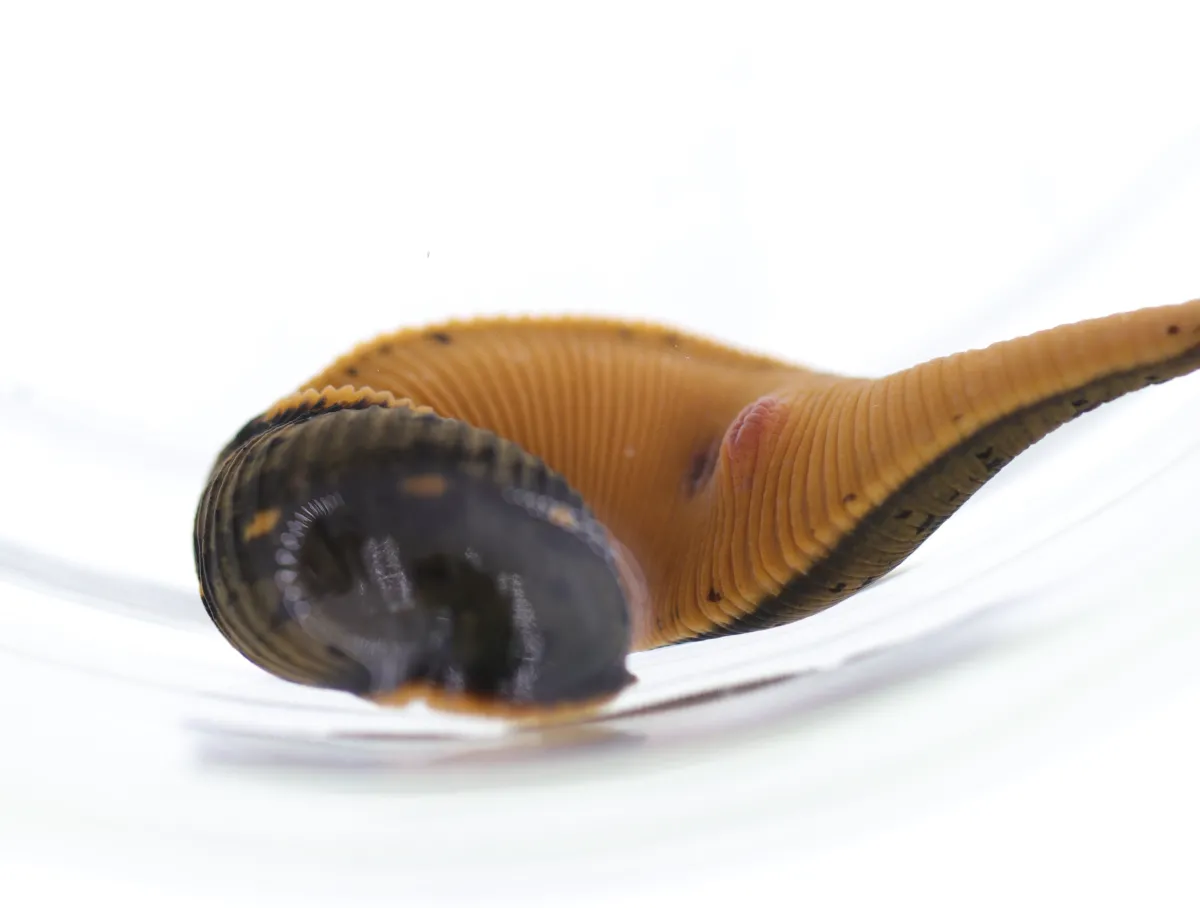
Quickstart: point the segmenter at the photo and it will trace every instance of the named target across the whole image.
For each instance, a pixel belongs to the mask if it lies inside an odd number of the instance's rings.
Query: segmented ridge
[[[796,575],[778,594],[765,598],[751,611],[700,635],[704,639],[774,627],[804,618],[846,599],[897,567],[989,480],[1021,453],[1051,432],[1074,419],[1128,393],[1184,375],[1200,367],[1200,345],[1175,358],[1108,375],[1037,401],[973,432],[908,479],[879,506],[863,517],[850,533],[840,538],[826,557],[804,573]]]

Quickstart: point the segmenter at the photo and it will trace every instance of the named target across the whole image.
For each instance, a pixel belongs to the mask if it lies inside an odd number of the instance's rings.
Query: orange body
[[[636,561],[648,585],[647,612],[636,620],[635,649],[783,623],[843,599],[899,563],[996,471],[1053,428],[1107,400],[1200,367],[1200,300],[1074,324],[936,360],[875,380],[819,373],[658,327],[587,319],[482,320],[390,334],[358,347],[302,386],[302,390],[350,387],[387,393],[510,439],[566,478]]]

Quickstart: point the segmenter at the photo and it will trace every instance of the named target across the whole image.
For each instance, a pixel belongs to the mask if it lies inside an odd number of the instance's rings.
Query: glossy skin
[[[270,432],[340,439],[337,443],[290,442],[290,453],[250,457],[244,449],[264,446],[246,431],[224,451],[197,519],[197,555],[207,607],[232,643],[265,668],[295,681],[346,688],[385,703],[419,696],[446,708],[519,715],[585,709],[614,695],[630,680],[623,670],[624,651],[775,626],[806,616],[844,599],[898,565],[999,469],[1054,428],[1110,399],[1200,368],[1200,300],[1070,325],[930,362],[874,381],[823,374],[654,326],[582,319],[483,320],[386,335],[342,357],[259,420]],[[269,517],[319,487],[327,495],[364,470],[357,461],[367,449],[345,406],[366,407],[395,424],[452,425],[528,464],[525,477],[476,463],[469,495],[481,500],[534,486],[545,499],[542,513],[497,512],[494,557],[543,584],[535,626],[556,629],[521,657],[509,631],[495,632],[504,682],[461,686],[464,665],[482,659],[486,645],[448,655],[444,643],[414,645],[424,655],[370,670],[371,683],[362,683],[363,654],[347,654],[326,629],[321,646],[294,620],[230,620],[221,616],[277,613],[287,588],[274,579],[268,550],[283,532]],[[370,482],[392,494],[399,477],[424,476],[426,494],[445,479],[458,490],[462,465],[473,462],[465,447],[433,439],[415,453],[403,429],[377,430],[391,438],[386,467],[375,467]],[[440,526],[449,511],[429,503],[417,524],[390,527],[386,514],[409,511],[418,483],[366,519],[379,539],[397,537],[403,561],[423,536],[414,526]],[[547,557],[557,532],[575,540],[584,524],[603,550],[576,547],[565,561]],[[439,545],[458,551],[474,523],[451,520]],[[264,642],[283,633],[304,655],[264,656]],[[427,640],[429,631],[396,628],[381,633],[399,653],[405,634]],[[585,569],[598,571],[590,583],[564,594],[562,584]],[[600,651],[582,680],[564,669]],[[230,462],[259,462],[230,479]],[[343,459],[328,478],[321,471],[332,459]],[[519,692],[513,681],[522,664],[526,683]],[[425,598],[447,602],[450,586]],[[363,492],[357,514],[377,497]],[[500,597],[492,608],[516,614]]]

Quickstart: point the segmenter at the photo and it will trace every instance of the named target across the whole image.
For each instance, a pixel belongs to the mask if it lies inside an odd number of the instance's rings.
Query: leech
[[[632,682],[624,661],[630,651],[778,626],[835,605],[899,565],[1003,466],[1056,427],[1123,395],[1200,368],[1200,300],[1081,322],[935,360],[874,380],[821,373],[662,327],[591,319],[484,319],[393,333],[354,349],[244,427],[220,454],[196,514],[196,563],[206,610],[230,643],[258,666],[292,682],[344,690],[387,705],[422,699],[439,708],[522,718],[574,715],[594,709]]]

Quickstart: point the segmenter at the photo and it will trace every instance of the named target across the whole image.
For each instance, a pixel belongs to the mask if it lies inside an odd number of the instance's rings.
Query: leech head
[[[788,417],[787,406],[779,396],[769,395],[758,398],[742,408],[720,436],[712,438],[696,446],[692,452],[683,483],[685,497],[693,498],[710,485],[719,465],[734,479],[734,489],[746,490],[751,482],[758,462],[780,436]]]
[[[323,414],[261,434],[216,471],[197,520],[198,559],[206,603],[227,638],[256,663],[288,679],[351,692],[384,703],[402,703],[419,696],[442,708],[506,714],[576,708],[612,697],[632,680],[623,663],[632,641],[628,595],[637,593],[637,582],[603,528],[565,483],[532,458],[476,433],[463,445],[471,430],[436,417],[376,408]]]
[[[744,492],[750,489],[753,483],[755,472],[770,455],[771,450],[781,437],[789,417],[789,411],[784,401],[776,395],[767,395],[759,398],[748,404],[738,413],[725,432],[720,445],[720,458],[723,468],[728,471],[735,492]]]
[[[761,397],[744,407],[727,430],[724,441],[726,455],[732,463],[752,463],[761,447],[774,438],[779,432],[786,416],[785,404],[778,396]]]

